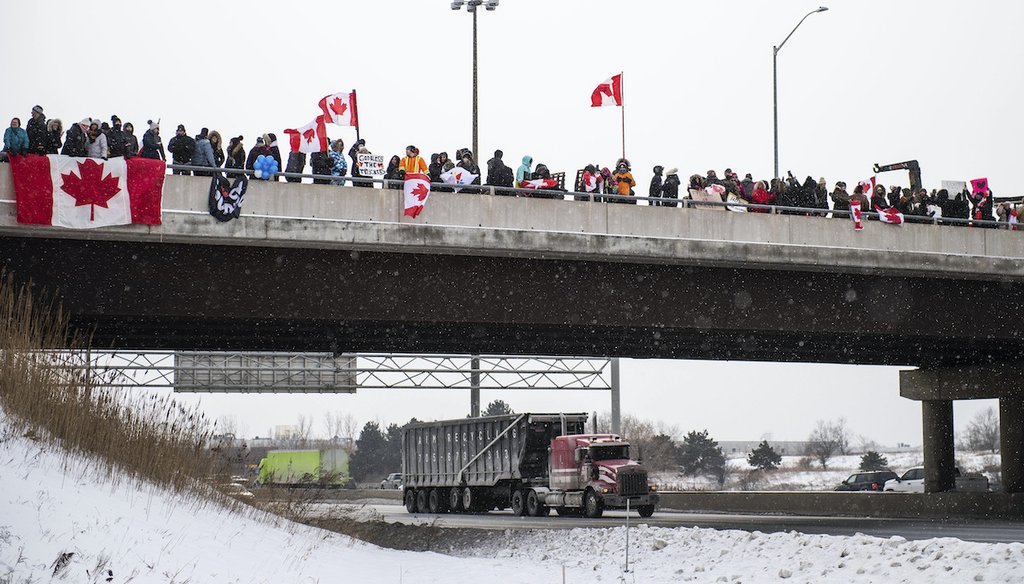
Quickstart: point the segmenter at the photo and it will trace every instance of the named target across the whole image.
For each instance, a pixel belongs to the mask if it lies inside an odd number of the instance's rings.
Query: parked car
[[[898,478],[897,474],[891,471],[867,471],[853,474],[841,484],[834,489],[837,491],[882,491],[883,488],[887,481]]]
[[[379,489],[401,489],[403,484],[403,477],[402,473],[390,473],[386,478],[381,481]]]
[[[910,468],[900,477],[887,481],[884,486],[884,491],[890,492],[924,493],[924,466]],[[955,468],[955,490],[962,491],[985,492],[989,490],[989,483],[986,476],[978,474],[962,474],[959,468]]]

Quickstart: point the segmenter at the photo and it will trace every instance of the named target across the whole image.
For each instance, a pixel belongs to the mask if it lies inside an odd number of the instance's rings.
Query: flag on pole
[[[324,122],[344,126],[359,126],[358,119],[356,97],[355,91],[337,93],[326,96],[320,100],[318,105],[324,113]]]
[[[622,75],[621,73],[606,80],[597,86],[592,93],[591,100],[592,107],[613,106],[622,106]]]
[[[307,125],[297,129],[285,129],[284,132],[289,135],[291,152],[315,153],[328,151],[328,143],[327,134],[325,126],[325,116],[322,115],[317,117]]]
[[[879,214],[879,218],[881,222],[902,226],[904,223],[904,215],[894,207],[883,209],[876,206],[875,211]]]
[[[165,165],[163,161],[137,157],[126,160],[120,157],[107,160],[56,155],[12,156],[10,162],[16,201],[18,223],[50,225],[78,229],[130,224],[160,225]]]
[[[426,201],[430,193],[430,178],[427,174],[416,173],[407,175],[404,184],[404,215],[415,219],[422,211]]]
[[[479,175],[471,173],[459,166],[456,166],[440,175],[443,182],[457,186],[453,189],[458,192],[460,186],[471,184]]]
[[[863,230],[861,204],[859,200],[852,200],[850,204],[851,217],[853,221],[855,231]]]

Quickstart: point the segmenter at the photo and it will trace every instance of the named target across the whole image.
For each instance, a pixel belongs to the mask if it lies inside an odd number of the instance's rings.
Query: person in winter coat
[[[616,190],[615,194],[622,196],[633,196],[633,187],[637,185],[629,169],[627,161],[620,161],[617,166],[616,171],[612,178],[616,183]],[[626,201],[620,200],[616,200],[616,202],[627,202],[635,205],[635,200]]]
[[[468,150],[462,152],[458,166],[471,173],[477,175],[474,179],[471,184],[476,185],[481,185],[480,173],[480,169],[475,162],[472,152]]]
[[[287,173],[291,173],[300,174],[304,171],[306,162],[306,153],[302,152],[289,152],[287,164],[285,171]],[[293,183],[297,183],[301,182],[301,177],[285,177],[285,181]]]
[[[385,181],[385,188],[397,190],[403,188],[403,181],[406,173],[400,167],[402,160],[398,155],[393,155],[390,160],[384,176]]]
[[[171,138],[167,146],[167,150],[172,154],[172,162],[176,165],[189,165],[195,152],[196,143],[192,137],[188,136],[185,128],[183,124],[178,124],[175,136]],[[179,175],[190,175],[191,171],[181,170],[174,170],[172,174]]]
[[[87,132],[90,126],[90,120],[87,118],[76,124],[72,124],[66,134],[64,144],[60,154],[75,157],[87,157],[89,152],[89,139]]]
[[[496,150],[493,158],[487,162],[487,167],[488,171],[486,184],[501,187],[512,187],[514,179],[511,169],[502,161],[503,153],[501,150]],[[510,194],[508,193],[499,193],[502,194]]]
[[[751,203],[759,205],[773,205],[776,199],[776,194],[769,191],[763,181],[756,182],[751,195]],[[767,213],[771,210],[764,208],[750,208],[748,212],[763,213]]]
[[[864,191],[865,187],[865,183],[859,183],[855,188],[853,192],[850,196],[850,207],[852,208],[854,201],[859,202],[862,213],[870,211],[871,207],[870,199]]]
[[[433,152],[430,157],[430,162],[428,165],[428,174],[432,183],[440,182],[441,180],[440,176],[442,172],[439,160],[439,154]]]
[[[269,155],[277,162],[277,167],[279,171],[284,168],[281,153],[278,144],[276,134],[272,133],[267,133],[264,138],[269,151]],[[280,176],[276,173],[272,179],[275,181],[280,181]]]
[[[755,185],[755,181],[753,181],[751,173],[747,173],[740,184],[741,190],[741,198],[748,203],[752,201],[752,195]]]
[[[358,154],[363,153],[369,153],[368,148],[365,152],[361,152],[361,149],[365,149],[366,143],[364,139],[359,139],[353,145],[348,152],[352,165],[351,175],[353,178],[362,176],[359,171]],[[372,188],[373,183],[366,181],[353,180],[353,186]]]
[[[329,153],[331,164],[330,175],[337,177],[343,177],[347,175],[348,170],[344,154],[344,146],[343,141],[339,139],[334,142]],[[355,154],[369,154],[369,151],[363,146],[359,146]],[[332,185],[344,185],[345,181],[339,178],[331,181]],[[372,186],[372,183],[366,183],[365,186]],[[353,168],[353,174],[356,169]]]
[[[29,142],[29,152],[35,154],[47,154],[48,137],[46,120],[41,106],[35,105],[32,109],[30,118],[27,124],[26,130]]]
[[[215,166],[213,150],[209,140],[209,132],[207,128],[202,128],[200,133],[195,137],[195,148],[191,160],[191,165],[213,168]],[[206,171],[196,171],[195,176],[212,176],[212,172]]]
[[[667,200],[672,200],[673,202],[662,201],[660,205],[665,206],[676,207],[677,205],[674,201],[679,198],[678,192],[681,181],[678,175],[678,169],[672,168],[667,171],[661,190],[662,190],[661,197]]]
[[[530,180],[532,174],[531,167],[534,159],[529,154],[522,157],[522,163],[517,169],[515,177],[515,184],[518,188],[522,186],[523,181]]]
[[[833,209],[836,211],[850,211],[850,195],[846,190],[846,183],[842,181],[838,181],[836,184],[831,196],[833,203]]]
[[[140,157],[151,159],[166,161],[166,156],[160,135],[159,136],[160,129],[159,122],[154,122],[148,119],[148,129],[143,136],[143,144],[139,153]]]
[[[128,159],[138,155],[139,151],[139,143],[137,138],[134,134],[134,128],[133,124],[129,122],[124,124],[122,132],[125,152],[125,158]]]
[[[648,196],[651,198],[660,198],[662,194],[663,176],[662,178],[663,166],[653,166],[653,176],[650,183]],[[648,201],[648,204],[654,206],[660,206],[660,204],[654,201]]]
[[[994,221],[993,206],[993,196],[991,190],[986,189],[981,193],[972,193],[969,198],[971,206],[970,216],[972,220]],[[983,225],[986,227],[993,227],[990,225]]]
[[[447,172],[455,167],[455,163],[449,159],[447,152],[441,152],[439,155],[438,161],[441,166],[442,172]]]
[[[125,136],[120,118],[116,115],[111,115],[111,126],[107,134],[109,158],[126,157],[126,147]]]
[[[55,118],[48,121],[46,125],[47,136],[44,154],[58,154],[62,147],[62,137],[64,133],[62,122],[60,119]],[[31,150],[31,136],[30,138],[30,152]]]
[[[827,185],[825,178],[820,177],[813,191],[813,208],[825,210],[826,212],[818,214],[820,216],[827,216],[827,212],[829,208]]]
[[[245,168],[248,170],[255,170],[254,163],[260,155],[269,155],[270,151],[266,144],[266,136],[262,136],[257,138],[255,146],[250,150],[245,163]]]
[[[401,172],[403,177],[413,174],[425,174],[429,172],[429,168],[421,156],[419,156],[419,151],[417,147],[413,145],[408,145],[405,152],[406,156],[400,160],[396,170]]]
[[[217,131],[212,131],[209,135],[210,144],[214,157],[214,167],[218,168],[222,167],[225,161],[225,156],[222,144],[222,135]]]
[[[12,118],[9,128],[5,130],[3,142],[4,144],[3,151],[9,155],[24,155],[30,152],[30,143],[29,136],[25,129],[21,127],[21,122],[19,118]]]
[[[107,159],[108,155],[108,145],[106,136],[100,131],[100,126],[94,122],[90,125],[88,134],[89,138],[88,153],[88,157],[95,158]]]
[[[312,153],[309,158],[312,174],[322,176],[331,176],[332,161],[328,150],[320,152]],[[313,184],[330,184],[330,179],[322,178],[313,178]]]
[[[244,169],[246,166],[246,151],[243,143],[244,137],[241,135],[230,139],[226,154],[225,168],[232,169]]]

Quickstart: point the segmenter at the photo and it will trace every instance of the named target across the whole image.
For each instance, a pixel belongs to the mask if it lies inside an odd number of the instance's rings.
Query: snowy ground
[[[759,473],[754,481],[750,481],[750,473],[753,469],[748,465],[745,457],[731,458],[727,460],[728,473],[724,490],[809,490],[814,491],[831,490],[858,470],[861,458],[860,454],[832,457],[827,469],[821,469],[816,461],[811,468],[800,468],[801,456],[783,456],[781,467],[768,473]],[[711,477],[697,477],[671,473],[657,473],[651,477],[661,490],[719,490],[719,484]],[[958,453],[957,460],[958,466],[965,472],[981,472],[988,467],[999,464],[999,455],[979,453]],[[889,468],[900,475],[909,468],[923,464],[923,454],[919,452],[884,453],[889,463]],[[995,482],[996,477],[989,475],[990,481]]]
[[[434,583],[560,583],[568,583],[619,582],[661,584],[680,582],[1020,582],[1024,567],[1024,544],[979,544],[944,538],[913,543],[899,538],[813,536],[794,533],[767,534],[727,531],[638,527],[630,531],[630,572],[624,574],[625,528],[499,533],[457,556],[385,550],[344,536],[290,523],[249,508],[237,511],[219,503],[183,500],[154,487],[100,479],[81,459],[68,459],[50,446],[10,433],[0,420],[0,583],[56,581],[60,582],[291,583],[315,582]]]

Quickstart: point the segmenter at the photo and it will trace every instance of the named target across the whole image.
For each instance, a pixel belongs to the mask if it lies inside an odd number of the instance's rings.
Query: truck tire
[[[512,493],[511,504],[512,513],[517,516],[522,516],[526,514],[526,497],[523,491],[518,489]]]
[[[655,509],[655,505],[642,505],[637,508],[637,510],[640,516],[644,518],[650,518],[654,513]]]
[[[428,496],[428,508],[431,513],[439,514],[444,512],[445,502],[446,497],[444,493],[442,493],[440,489],[431,489]]]
[[[418,509],[416,502],[417,500],[417,494],[414,489],[406,490],[404,497],[405,501],[405,506],[408,513],[417,513]]]
[[[593,489],[588,489],[584,497],[584,513],[587,518],[600,518],[603,514],[603,501],[601,500]]]
[[[479,506],[477,501],[478,493],[474,493],[472,488],[466,487],[462,493],[462,506],[466,513],[471,513],[476,512]]]
[[[456,487],[450,490],[449,495],[449,501],[448,503],[451,513],[460,513],[464,512],[464,508],[462,506],[462,493],[460,488]]]
[[[429,495],[432,489],[422,489],[417,491],[416,496],[416,503],[417,507],[420,512],[428,512],[429,506]]]
[[[538,517],[547,516],[549,512],[549,508],[543,504],[537,494],[535,490],[529,490],[526,495],[526,510],[528,515]]]

